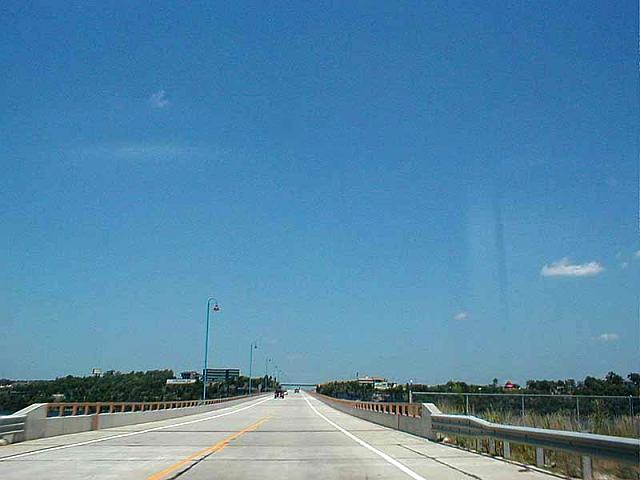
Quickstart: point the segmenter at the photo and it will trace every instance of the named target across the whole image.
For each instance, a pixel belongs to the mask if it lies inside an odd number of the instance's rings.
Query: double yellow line
[[[260,425],[267,421],[271,417],[267,416],[213,445],[197,452],[148,477],[147,480],[160,480],[169,474],[179,469],[194,460],[221,450],[227,446],[232,441],[244,434],[248,432],[256,430]]]

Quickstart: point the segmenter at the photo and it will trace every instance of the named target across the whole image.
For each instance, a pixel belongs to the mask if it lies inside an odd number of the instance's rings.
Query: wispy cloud
[[[146,161],[163,160],[176,160],[182,158],[190,158],[204,152],[201,148],[185,145],[166,143],[142,142],[131,142],[127,143],[120,143],[85,146],[77,150],[82,156],[92,157],[106,160],[116,159]]]
[[[168,144],[151,144],[140,143],[136,144],[130,144],[117,146],[112,149],[113,153],[118,156],[132,158],[166,157],[174,157],[185,153],[188,149],[179,146]]]
[[[640,259],[640,250],[638,250],[634,253],[634,257]]]
[[[568,257],[566,257],[558,261],[554,262],[549,265],[545,264],[542,268],[541,273],[542,276],[562,276],[577,277],[594,276],[604,271],[604,267],[596,261],[580,264],[571,264]]]
[[[149,102],[152,107],[155,108],[161,109],[165,107],[171,102],[166,98],[166,94],[165,90],[160,90],[150,95]]]
[[[467,319],[469,315],[467,311],[461,311],[453,316],[453,319],[457,321],[467,320],[465,319]]]
[[[305,353],[301,352],[290,352],[285,355],[286,359],[290,361],[298,361],[303,359],[306,357]]]
[[[619,335],[615,333],[602,333],[596,338],[599,340],[605,342],[611,342],[616,341],[619,339]]]
[[[621,268],[624,269],[626,269],[628,267],[629,263],[627,262],[622,262],[621,264]]]

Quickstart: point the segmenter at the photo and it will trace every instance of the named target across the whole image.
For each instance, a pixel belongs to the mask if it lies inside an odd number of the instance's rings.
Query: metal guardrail
[[[0,438],[6,436],[20,433],[24,432],[25,424],[26,420],[26,416],[20,416],[11,415],[7,416],[0,416]]]
[[[424,407],[420,404],[367,402],[344,400],[321,395],[331,403],[337,403],[356,409],[394,415],[402,415],[413,417],[430,416],[432,431],[441,434],[456,435],[478,439],[489,439],[489,453],[496,455],[495,439],[503,442],[503,458],[510,458],[510,443],[536,447],[536,465],[544,468],[544,450],[558,450],[581,456],[583,479],[592,479],[592,457],[602,457],[636,465],[640,463],[640,440],[632,438],[610,436],[579,432],[515,426],[492,423],[476,417],[467,415],[452,415],[439,413],[437,408],[432,404],[428,407]]]
[[[122,413],[141,412],[174,409],[211,405],[248,397],[246,394],[242,396],[227,397],[202,401],[203,400],[176,401],[154,402],[55,402],[47,404],[47,417],[58,417],[82,415],[93,415],[101,413]]]
[[[578,432],[515,426],[492,423],[476,417],[463,415],[431,414],[433,431],[444,433],[479,438],[496,439],[551,450],[559,450],[583,456],[608,458],[629,463],[638,463],[640,459],[640,440],[630,438],[610,436]],[[505,457],[509,457],[510,449],[507,445]]]

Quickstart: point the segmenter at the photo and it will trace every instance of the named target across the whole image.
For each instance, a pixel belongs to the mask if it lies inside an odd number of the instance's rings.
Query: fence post
[[[496,455],[495,440],[496,439],[490,438],[488,441],[488,449],[490,454],[492,455]]]
[[[507,441],[503,441],[503,458],[508,459],[511,457],[510,447],[510,443]]]
[[[576,396],[576,407],[577,419],[579,425],[580,423],[580,409],[579,400],[579,396]]]
[[[525,415],[525,398],[523,394],[521,397],[521,414],[523,418]]]
[[[469,397],[466,393],[465,395],[465,414],[468,415],[469,415]]]
[[[541,468],[544,467],[544,449],[540,447],[536,447],[536,466]]]
[[[582,476],[583,480],[592,480],[593,478],[592,467],[592,461],[591,457],[587,456],[582,456]]]

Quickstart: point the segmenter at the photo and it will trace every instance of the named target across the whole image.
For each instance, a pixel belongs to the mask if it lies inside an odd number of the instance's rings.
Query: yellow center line
[[[262,424],[272,417],[267,416],[226,438],[209,447],[199,451],[148,477],[147,480],[160,480],[169,474],[173,472],[197,458],[219,451],[226,447],[231,442],[245,433],[255,430]]]

